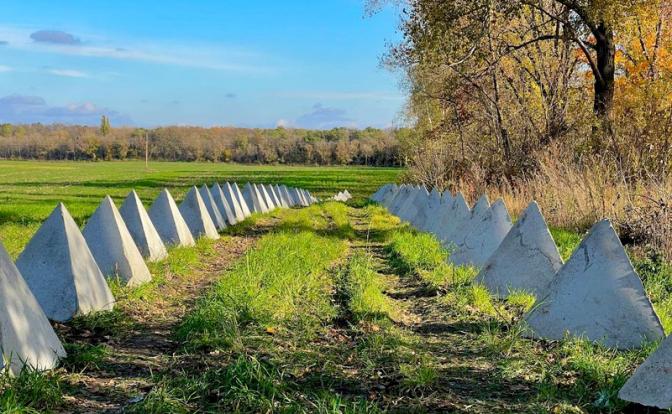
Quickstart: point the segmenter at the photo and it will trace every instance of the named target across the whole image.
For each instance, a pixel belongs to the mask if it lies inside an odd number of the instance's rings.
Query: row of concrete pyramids
[[[347,189],[343,191],[339,191],[339,192],[331,198],[336,201],[346,202],[351,199],[352,199],[352,196],[348,190]]]
[[[62,322],[68,321],[75,316],[112,309],[115,301],[104,276],[116,276],[127,285],[136,286],[151,280],[151,275],[144,260],[153,261],[164,259],[168,253],[166,246],[192,246],[198,237],[219,238],[218,231],[243,220],[254,212],[264,213],[275,209],[309,205],[317,201],[307,190],[275,185],[246,184],[242,192],[236,183],[220,185],[216,183],[211,187],[191,188],[179,207],[167,189],[162,190],[147,212],[135,191],[131,191],[119,210],[109,196],[105,197],[81,231],[64,205],[60,203],[38,230],[14,264],[0,243],[0,371],[7,369],[16,374],[26,365],[36,369],[51,369],[66,353],[47,319]]]
[[[456,264],[471,264],[481,267],[476,282],[483,284],[494,296],[505,297],[513,292],[526,291],[538,297],[537,305],[525,316],[528,336],[558,340],[570,335],[600,342],[607,346],[627,349],[640,347],[647,342],[659,340],[665,337],[662,325],[627,254],[610,222],[604,219],[592,227],[567,262],[563,262],[537,203],[532,201],[514,225],[501,198],[491,205],[485,195],[470,209],[461,193],[453,194],[416,186],[387,184],[371,197],[417,228],[435,234],[445,246],[452,250],[451,259]],[[619,393],[621,399],[659,408],[672,408],[672,340],[669,336],[657,350],[636,371]]]

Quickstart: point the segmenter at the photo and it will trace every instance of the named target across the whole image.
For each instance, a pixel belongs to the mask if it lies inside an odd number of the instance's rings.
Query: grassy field
[[[152,162],[147,170],[143,162],[62,162],[0,161],[0,238],[12,255],[16,256],[58,202],[64,202],[76,221],[81,224],[90,216],[105,195],[110,195],[119,205],[130,190],[135,188],[147,208],[162,188],[168,187],[176,199],[180,200],[192,184],[226,181],[268,183],[280,183],[305,188],[320,197],[330,196],[343,189],[347,189],[356,197],[368,196],[384,183],[394,181],[402,170],[384,168],[268,166],[203,163]]]
[[[118,412],[141,413],[263,412],[303,413],[466,412],[592,413],[619,412],[632,408],[616,397],[621,385],[658,344],[625,353],[576,339],[549,342],[524,338],[520,320],[536,299],[522,291],[501,302],[472,281],[478,269],[448,265],[449,254],[433,236],[415,231],[376,205],[355,199],[350,205],[333,202],[253,216],[223,232],[219,241],[201,239],[194,248],[173,248],[167,260],[149,265],[154,281],[134,289],[111,283],[117,302],[115,310],[82,317],[55,327],[69,354],[58,369],[49,373],[26,372],[16,378],[0,375],[0,412],[25,413]],[[125,170],[143,167],[135,163],[72,164],[68,163],[3,163],[2,185],[5,198],[0,235],[15,254],[61,195],[83,222],[106,192],[121,198],[133,186],[144,195],[146,204],[163,185],[181,195],[191,182],[258,179],[304,186],[324,196],[349,183],[351,192],[364,196],[400,172],[395,170],[284,168],[277,169],[207,164],[159,164],[154,171],[133,174]],[[657,258],[632,258],[668,334],[672,328],[672,267]],[[582,236],[564,229],[551,229],[562,256],[567,260]],[[40,169],[53,173],[47,178],[35,174]],[[24,183],[44,181],[39,188]],[[321,181],[310,186],[311,175]]]
[[[56,327],[70,354],[58,370],[46,374],[26,373],[16,378],[0,377],[0,410],[19,413],[52,412],[200,413],[205,412],[378,413],[383,412],[526,412],[535,413],[620,412],[628,406],[617,398],[618,389],[656,345],[625,353],[575,339],[547,342],[523,338],[520,321],[535,299],[522,292],[503,302],[493,299],[484,288],[472,282],[477,270],[445,264],[450,254],[431,236],[415,231],[379,206],[358,202],[352,205],[330,202],[303,209],[281,210],[255,216],[227,230],[219,241],[201,240],[195,248],[174,248],[166,261],[152,264],[153,282],[135,289],[112,285],[118,301],[116,311],[82,317]],[[652,262],[636,262],[655,305],[663,315],[669,307],[670,285],[667,270]],[[562,230],[552,231],[564,256],[574,249],[580,238]]]

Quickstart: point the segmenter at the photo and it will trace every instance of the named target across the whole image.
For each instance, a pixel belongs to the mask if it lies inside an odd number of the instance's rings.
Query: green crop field
[[[78,223],[82,224],[94,210],[105,195],[110,195],[119,204],[131,189],[135,189],[147,207],[162,188],[169,188],[178,202],[191,185],[226,181],[266,183],[279,183],[308,189],[319,197],[328,197],[340,190],[347,189],[356,197],[368,196],[384,183],[394,181],[403,170],[393,168],[276,166],[247,165],[212,163],[152,162],[147,169],[144,162],[133,161],[123,162],[52,162],[30,161],[2,161],[0,165],[0,238],[12,256],[16,256],[58,202],[63,202]]]

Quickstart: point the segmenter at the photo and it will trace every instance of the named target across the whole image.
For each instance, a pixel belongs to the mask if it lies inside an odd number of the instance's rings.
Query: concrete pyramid
[[[126,198],[119,211],[133,239],[141,254],[150,261],[156,261],[161,260],[167,257],[167,250],[161,238],[136,192],[133,189]]]
[[[232,193],[235,197],[238,202],[245,217],[251,216],[251,206],[247,204],[237,183],[234,182],[231,186],[232,190]]]
[[[223,230],[227,227],[226,224],[226,220],[224,217],[224,212],[220,212],[220,209],[215,200],[209,188],[205,184],[199,189],[199,193],[203,201],[211,219],[217,230]]]
[[[82,233],[102,273],[107,276],[118,276],[131,286],[136,286],[152,280],[151,274],[121,215],[110,197],[106,196],[94,213],[87,222]]]
[[[441,202],[444,204],[448,205],[452,205],[453,202],[455,198],[452,194],[447,188],[442,194],[441,198]]]
[[[482,217],[487,211],[490,207],[490,203],[487,195],[484,194],[479,198],[477,202],[472,209],[472,216],[478,217]]]
[[[493,254],[512,227],[512,222],[505,205],[502,199],[498,199],[481,217],[479,221],[475,222],[471,221],[471,228],[467,233],[465,237],[456,243],[457,249],[451,254],[450,258],[451,262],[457,265],[468,265],[483,266],[488,259]]]
[[[549,285],[563,263],[557,248],[536,202],[532,201],[492,255],[486,262],[476,279],[478,283],[483,284],[493,295],[504,298],[508,296],[511,291],[518,291],[522,290],[533,294],[538,298],[542,298],[547,294]]]
[[[394,199],[391,204],[389,208],[390,212],[395,215],[398,215],[399,212],[408,201],[410,197],[414,195],[416,189],[411,186],[404,186],[399,193]]]
[[[305,202],[302,197],[298,189],[292,187],[291,189],[290,187],[290,195],[291,195],[293,200],[294,200],[295,205],[301,206],[305,206]]]
[[[273,185],[269,184],[266,187],[267,191],[272,199],[274,204],[277,207],[275,208],[279,208],[283,207],[281,201],[278,196]]]
[[[439,214],[441,203],[441,193],[438,189],[434,188],[427,198],[426,201],[419,210],[418,214],[413,221],[414,227],[427,232],[429,223]]]
[[[644,406],[655,407],[662,409],[668,409],[672,408],[672,335],[666,338],[660,345],[635,371],[620,390],[618,397],[623,400],[636,403]]]
[[[393,184],[387,192],[382,195],[380,202],[383,206],[387,207],[389,206],[391,202],[398,193],[400,189],[396,184]]]
[[[195,242],[190,230],[180,212],[172,196],[167,189],[164,189],[155,200],[148,213],[154,225],[162,240],[166,245],[189,246],[193,246]]]
[[[482,195],[472,209],[470,215],[457,224],[455,228],[452,231],[448,240],[452,243],[458,245],[463,241],[466,236],[470,234],[472,230],[476,227],[481,220],[487,213],[490,207],[490,203],[488,199],[487,195]]]
[[[288,204],[288,207],[293,207],[297,204],[293,198],[290,193],[288,188],[286,185],[282,185],[280,188]]]
[[[379,188],[376,192],[370,196],[370,200],[377,202],[380,202],[385,194],[387,193],[392,186],[392,183],[387,183],[389,184],[385,184]]]
[[[397,190],[392,197],[391,196],[385,205],[385,206],[391,214],[394,210],[400,199],[401,199],[407,194],[408,190],[406,185],[401,185]]]
[[[599,341],[608,347],[627,349],[640,347],[644,342],[657,340],[664,337],[662,325],[647,296],[642,283],[634,269],[616,233],[608,220],[602,220],[594,225],[567,262],[558,272],[549,287],[549,292],[525,318],[529,329],[528,335],[536,337],[556,340],[564,337],[566,333],[576,337],[584,337],[592,341]]]
[[[245,201],[252,211],[256,213],[263,213],[267,212],[267,208],[265,204],[260,199],[260,195],[258,191],[254,185],[248,182],[244,187],[242,192],[244,197]]]
[[[436,226],[432,227],[430,231],[435,234],[442,242],[444,246],[448,246],[454,244],[455,236],[455,231],[457,230],[464,220],[469,220],[471,216],[471,211],[462,194],[458,192],[450,205],[450,209],[446,204],[442,203],[443,208]]]
[[[286,208],[290,208],[291,206],[285,194],[282,189],[280,185],[275,185],[274,189],[280,202],[282,207]]]
[[[59,359],[66,356],[66,352],[39,304],[1,243],[0,245],[0,373],[7,371],[14,375],[18,375],[25,365],[37,370],[43,370],[55,368]]]
[[[205,237],[215,240],[219,239],[219,235],[205,204],[197,188],[193,185],[178,208],[194,238]]]
[[[421,210],[427,202],[429,197],[429,192],[423,187],[414,191],[416,192],[409,201],[400,212],[400,217],[412,223]]]
[[[226,196],[223,189],[218,183],[214,183],[210,190],[211,193],[216,205],[221,213],[222,216],[229,225],[234,225],[240,221],[244,220],[244,216],[239,205],[232,194],[229,194],[230,198]],[[231,189],[229,185],[229,191]],[[235,203],[231,202],[235,201]]]
[[[262,184],[258,184],[257,187],[261,195],[261,196],[269,211],[276,210],[277,206],[274,201],[266,186]]]
[[[249,214],[249,209],[246,214],[246,208],[244,209],[236,195],[234,188],[227,181],[221,188],[223,194],[225,198],[232,210],[236,223],[244,220]]]
[[[59,204],[35,234],[17,260],[16,264],[27,284],[48,318],[60,322],[68,321],[77,315],[82,315],[97,311],[110,310],[114,307],[114,298],[101,271],[77,225],[63,204]]]
[[[300,195],[300,199],[302,200],[302,205],[305,207],[310,206],[310,204],[311,204],[308,196],[305,190],[300,188],[299,187],[298,191]]]

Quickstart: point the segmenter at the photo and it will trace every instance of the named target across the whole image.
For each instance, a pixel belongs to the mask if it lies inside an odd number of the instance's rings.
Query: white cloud
[[[44,53],[71,56],[93,57],[117,60],[123,60],[224,71],[257,74],[266,74],[273,73],[277,70],[263,61],[265,57],[253,51],[244,48],[234,47],[226,47],[215,44],[184,44],[132,41],[120,45],[95,35],[77,36],[66,33],[78,42],[74,43],[38,42],[31,39],[37,28],[9,26],[0,26],[0,38],[8,43],[3,47],[37,53]],[[95,39],[92,43],[88,39]]]
[[[85,125],[97,125],[102,115],[108,116],[114,125],[132,125],[132,121],[129,117],[112,109],[99,107],[90,102],[71,104],[60,106],[53,106],[48,104],[45,99],[39,96],[13,95],[0,97],[0,122],[21,123],[42,123],[46,124],[59,123]]]
[[[86,73],[78,70],[70,69],[47,69],[46,72],[53,75],[58,76],[64,77],[81,78],[86,78],[91,77]]]
[[[347,111],[341,108],[325,107],[320,103],[316,103],[312,108],[310,112],[305,113],[296,119],[295,124],[300,128],[326,130],[338,127],[343,127],[356,128],[357,126],[356,122],[348,116]]]

